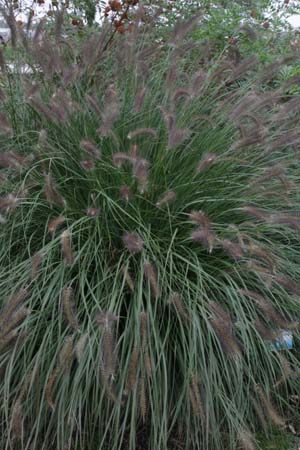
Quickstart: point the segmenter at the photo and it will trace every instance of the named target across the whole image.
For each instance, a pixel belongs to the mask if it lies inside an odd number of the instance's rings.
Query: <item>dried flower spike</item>
[[[168,137],[168,144],[167,148],[169,149],[173,149],[177,147],[181,144],[190,136],[190,132],[187,128],[183,129],[176,129],[174,126],[170,131]]]
[[[131,292],[134,292],[134,282],[132,277],[128,270],[128,269],[124,264],[121,269],[124,275],[124,277]]]
[[[1,154],[0,155],[0,167],[6,168],[10,168],[16,170],[20,170],[28,166],[30,159],[29,157],[24,157],[13,151],[8,151]]]
[[[187,100],[191,99],[191,96],[192,92],[190,88],[180,87],[174,93],[172,97],[172,102],[175,103],[176,103],[178,99],[185,97],[187,98]]]
[[[63,224],[64,224],[66,220],[64,216],[58,216],[50,221],[48,225],[48,229],[49,233],[55,233],[56,230]]]
[[[161,107],[158,109],[160,109],[163,115],[164,119],[165,120],[168,132],[168,141],[167,148],[170,149],[176,148],[178,146],[186,139],[189,137],[190,133],[191,132],[187,129],[181,129],[177,128],[176,123],[176,116],[174,113],[170,113],[164,110],[165,109]]]
[[[176,193],[173,191],[168,191],[157,201],[156,205],[157,207],[161,207],[162,205],[167,204],[173,201],[176,197]]]
[[[4,336],[8,334],[27,318],[30,314],[32,310],[30,310],[24,306],[22,306],[16,310],[7,321],[1,328],[1,334]]]
[[[204,418],[205,416],[204,412],[204,408],[200,393],[199,385],[197,377],[194,373],[192,377],[189,389],[190,398],[193,411],[193,412],[196,417],[200,417]]]
[[[114,338],[113,331],[112,327],[110,323],[106,323],[103,330],[102,334],[101,345],[101,373],[105,380],[110,381],[114,381],[116,374],[116,351]]]
[[[44,255],[42,252],[37,252],[37,253],[33,255],[31,262],[31,269],[30,280],[32,280],[36,278],[37,274],[43,263]]]
[[[157,134],[156,130],[155,130],[151,128],[138,128],[138,129],[131,131],[128,135],[128,139],[132,139],[141,135],[149,135],[156,138]]]
[[[141,237],[136,233],[125,233],[123,236],[123,243],[126,248],[132,253],[137,253],[142,251],[143,249],[144,243]]]
[[[146,372],[148,379],[151,379],[153,374],[154,369],[153,368],[153,362],[148,350],[148,347],[144,353],[144,364]]]
[[[0,325],[1,327],[10,319],[13,314],[19,307],[22,303],[29,295],[28,289],[22,288],[15,294],[10,297],[5,303],[0,315]]]
[[[174,292],[171,297],[170,299],[170,303],[173,304],[177,311],[180,315],[184,321],[189,322],[191,318],[190,319],[190,315],[187,310],[185,306],[179,293],[178,292]]]
[[[197,166],[196,171],[198,173],[205,171],[207,169],[216,161],[217,155],[213,153],[207,153],[207,154],[203,156],[203,157],[200,161]]]
[[[273,330],[266,327],[262,321],[258,319],[256,319],[253,324],[255,326],[254,327],[261,337],[263,339],[269,341],[274,341],[274,340],[277,336],[278,333],[277,333]]]
[[[89,335],[88,333],[84,333],[79,339],[75,347],[75,353],[78,363],[79,363],[82,361],[85,349],[89,339]]]
[[[1,112],[0,113],[0,133],[2,133],[10,136],[11,134],[12,136],[12,129],[10,124],[5,114]]]
[[[199,21],[201,17],[202,16],[198,13],[191,18],[187,20],[178,20],[176,23],[172,34],[173,34],[171,41],[171,42],[175,47],[179,45],[185,37],[196,25]]]
[[[2,209],[8,212],[8,211],[12,211],[16,209],[19,204],[21,200],[21,199],[12,194],[8,194],[7,196],[1,197],[0,198],[0,210]]]
[[[269,253],[265,250],[257,245],[254,244],[250,242],[249,246],[247,247],[246,248],[249,253],[261,259],[265,264],[269,266],[270,270],[273,271],[275,270],[275,256]]]
[[[189,215],[190,220],[194,222],[203,227],[207,228],[211,228],[211,223],[209,219],[207,217],[204,212],[200,210],[201,211],[192,211]]]
[[[121,168],[127,161],[131,162],[131,156],[123,152],[117,152],[113,154],[113,163],[117,168]]]
[[[140,331],[141,343],[141,347],[144,353],[148,343],[148,314],[144,311],[140,313]]]
[[[12,411],[11,421],[12,425],[12,429],[14,437],[18,440],[22,440],[23,430],[23,413],[21,399],[17,398],[17,399],[14,404]]]
[[[300,291],[300,283],[299,281],[295,281],[289,277],[285,275],[278,275],[275,277],[275,281],[285,289],[290,292],[296,295],[298,295]]]
[[[49,173],[45,175],[45,189],[44,187],[45,195],[47,200],[51,207],[54,203],[60,205],[64,207],[66,202],[63,198],[57,191],[53,181],[52,177],[53,176]]]
[[[92,157],[95,159],[100,159],[101,155],[101,153],[94,143],[88,140],[82,140],[80,143],[80,147],[84,150]]]
[[[281,386],[287,379],[292,373],[291,367],[290,363],[286,357],[279,353],[278,354],[278,360],[279,358],[282,374],[282,375],[279,379],[274,385],[275,388],[277,388]]]
[[[86,171],[90,171],[95,169],[95,165],[94,161],[90,160],[84,160],[80,161],[80,164],[82,168]]]
[[[60,370],[59,367],[56,367],[52,372],[49,377],[47,382],[45,386],[45,398],[49,406],[52,410],[53,412],[55,409],[55,402],[53,398],[53,389],[58,376]]]
[[[63,253],[65,260],[66,263],[71,266],[74,262],[75,258],[73,254],[71,243],[71,236],[69,231],[67,230],[65,230],[61,235],[61,244]]]
[[[121,186],[120,191],[120,197],[127,202],[129,202],[130,201],[132,197],[132,193],[131,189],[127,186]]]
[[[79,325],[78,320],[76,316],[76,308],[74,300],[74,292],[72,288],[71,287],[67,287],[63,289],[62,298],[62,302],[63,310],[66,320],[71,328],[75,331],[79,329]]]
[[[271,402],[263,391],[262,387],[259,385],[257,385],[256,388],[259,398],[263,407],[267,414],[270,419],[276,426],[283,427],[285,426],[285,420],[280,416]]]
[[[268,216],[267,212],[259,209],[253,206],[246,206],[242,208],[242,212],[243,211],[247,214],[259,220],[261,220],[265,221]]]
[[[267,220],[268,222],[273,224],[284,225],[296,230],[300,228],[300,215],[292,215],[284,213],[277,213],[275,214],[271,214]]]
[[[223,248],[229,256],[235,260],[239,260],[239,259],[243,258],[244,254],[243,248],[240,245],[236,243],[234,243],[227,239],[225,239],[220,241]]]
[[[71,367],[72,362],[73,358],[74,340],[74,335],[70,335],[65,337],[63,345],[58,356],[58,364],[61,370],[62,370],[66,373],[68,373]]]
[[[147,412],[147,401],[146,388],[145,379],[143,378],[140,379],[139,388],[139,399],[140,411],[143,422],[144,423],[146,422]]]
[[[128,370],[126,385],[126,392],[128,393],[136,386],[137,382],[138,365],[139,359],[139,350],[137,346],[134,346],[133,350],[132,351],[129,363]]]
[[[242,430],[244,431],[239,432],[238,437],[238,441],[240,444],[240,446],[241,450],[257,450],[257,448],[255,444],[253,435],[247,430]]]
[[[98,217],[99,216],[101,211],[100,208],[91,207],[86,210],[87,217],[88,216],[94,218]]]
[[[219,340],[220,344],[224,351],[230,358],[235,359],[241,357],[241,352],[240,345],[234,334],[234,328],[229,312],[223,309],[221,305],[217,302],[211,301],[209,304],[213,316],[210,320],[210,323]]]
[[[129,151],[129,154],[133,163],[135,161],[138,159],[138,155],[139,147],[137,144],[132,144]]]
[[[211,325],[218,338],[220,344],[225,353],[232,359],[240,358],[241,354],[241,351],[237,340],[233,334],[231,325],[226,323],[222,319],[217,318],[209,320]]]
[[[109,327],[115,322],[119,320],[119,317],[115,315],[116,314],[109,312],[101,311],[97,313],[95,317],[95,322],[99,325],[107,327]]]
[[[245,289],[239,289],[239,293],[254,300],[257,305],[269,320],[280,327],[293,329],[291,328],[297,327],[298,322],[289,322],[276,310],[271,302],[262,295],[254,291]]]
[[[140,193],[143,194],[147,190],[148,182],[148,171],[149,163],[147,160],[138,158],[138,159],[134,161],[133,168],[133,173],[138,182],[138,188]]]
[[[18,337],[18,333],[17,330],[14,329],[4,336],[0,335],[0,351],[2,351],[4,349],[13,342],[14,342],[17,337]]]
[[[191,233],[191,239],[196,242],[201,242],[207,249],[210,254],[212,253],[214,246],[215,239],[215,235],[214,232],[207,228],[198,228],[198,229]]]
[[[155,269],[154,265],[148,262],[145,262],[144,266],[144,270],[145,276],[150,285],[153,294],[156,299],[160,296],[160,292],[158,284],[157,275],[156,269]]]
[[[142,87],[144,88],[140,88],[137,93],[134,102],[134,110],[136,113],[140,112],[141,109],[143,104],[146,92],[146,88]]]
[[[112,126],[116,120],[118,116],[120,111],[118,98],[117,93],[113,84],[111,84],[107,89],[105,94],[104,103],[104,108],[101,112],[102,124],[99,130],[100,134],[105,137],[108,136]]]

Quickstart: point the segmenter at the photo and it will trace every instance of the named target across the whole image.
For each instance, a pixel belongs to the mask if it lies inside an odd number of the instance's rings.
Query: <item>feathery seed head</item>
[[[2,133],[6,135],[11,136],[13,132],[11,125],[9,122],[9,121],[6,116],[3,112],[0,112],[0,133]]]
[[[23,431],[23,419],[24,421],[22,403],[20,399],[18,397],[14,404],[12,411],[11,421],[12,423],[12,430],[15,438],[19,441],[22,439]]]
[[[165,204],[168,204],[174,200],[175,200],[176,196],[176,193],[173,191],[168,191],[157,201],[156,206],[159,207],[160,207]]]
[[[114,314],[110,312],[106,312],[102,311],[100,312],[98,312],[95,318],[95,322],[99,325],[109,328],[113,325],[113,323],[119,320],[119,317]]]
[[[91,171],[95,169],[95,164],[93,160],[83,160],[79,162],[81,163],[80,164],[82,168],[86,171]]]
[[[149,262],[145,262],[144,265],[144,271],[146,279],[150,285],[151,289],[152,292],[155,298],[158,298],[160,295],[160,290],[158,284],[157,273],[156,269],[153,264]]]
[[[224,239],[220,241],[223,248],[226,253],[235,260],[238,260],[244,257],[244,251],[242,247],[237,243],[231,242],[231,241],[227,239]]]
[[[191,235],[191,239],[195,242],[201,242],[207,249],[210,254],[212,253],[214,247],[214,243],[216,239],[215,235],[210,229],[206,228],[198,228],[198,229],[192,232]]]
[[[75,331],[79,329],[79,325],[78,320],[76,316],[76,308],[74,300],[74,293],[72,288],[71,287],[67,287],[63,289],[62,298],[62,302],[63,310],[65,317],[66,320],[69,326]]]
[[[180,294],[177,292],[175,292],[171,295],[170,300],[170,304],[173,304],[177,311],[184,321],[189,322],[191,319],[190,313],[187,310],[185,305],[184,304]]]
[[[14,211],[20,203],[21,199],[12,194],[8,194],[7,196],[0,197],[0,210],[2,209],[8,212],[9,211]]]
[[[139,128],[129,132],[128,137],[130,140],[141,135],[146,135],[144,134],[154,137],[158,136],[157,135],[157,131],[152,128]]]
[[[285,328],[283,329],[289,328],[294,329],[292,328],[297,327],[298,322],[290,322],[283,317],[282,314],[277,311],[269,299],[265,298],[263,295],[251,290],[243,289],[239,289],[240,294],[249,298],[253,299],[257,305],[269,320],[280,327]]]
[[[142,194],[147,190],[148,184],[148,171],[149,163],[148,161],[144,159],[139,158],[134,161],[133,166],[133,173],[135,178],[137,179],[139,192]]]
[[[127,202],[129,202],[132,198],[132,192],[129,186],[123,185],[125,186],[121,186],[120,191],[120,197]]]
[[[87,216],[94,218],[98,217],[100,215],[101,211],[101,209],[100,208],[90,207],[91,208],[87,208],[86,212]]]
[[[121,269],[124,275],[126,282],[128,286],[132,293],[133,291],[134,293],[134,281],[131,274],[129,272],[125,265],[124,266],[123,264]]]
[[[129,362],[127,377],[126,386],[126,392],[128,393],[136,386],[138,379],[137,377],[138,373],[138,367],[140,354],[138,346],[134,346],[131,355]]]
[[[59,367],[56,367],[51,373],[49,377],[45,386],[45,398],[49,407],[50,407],[53,412],[55,409],[55,402],[53,396],[53,391],[60,369]]]
[[[191,376],[191,380],[189,388],[189,393],[193,414],[197,417],[204,419],[205,417],[204,407],[200,392],[198,378],[195,373]]]
[[[64,207],[66,203],[62,196],[59,194],[57,190],[51,174],[52,173],[47,173],[49,174],[45,174],[45,183],[44,190],[46,198],[50,206],[56,204],[60,205]]]
[[[82,361],[85,350],[87,344],[89,339],[89,334],[87,333],[85,333],[80,337],[75,346],[75,353],[78,363],[79,363]]]
[[[73,265],[74,261],[75,261],[75,257],[73,253],[71,241],[71,235],[69,231],[70,230],[65,230],[61,235],[61,245],[66,264],[70,266]]]
[[[211,223],[203,211],[199,210],[201,211],[192,211],[189,215],[190,220],[205,228],[211,228]]]
[[[74,339],[74,335],[70,335],[65,337],[62,347],[58,356],[58,365],[66,374],[70,370],[73,358]]]
[[[284,427],[286,422],[285,421],[278,413],[276,409],[272,403],[267,397],[261,385],[257,385],[256,387],[256,391],[260,400],[262,406],[263,406],[264,410],[268,417],[273,423],[274,425],[282,428]]]
[[[94,143],[89,140],[82,140],[80,143],[80,147],[84,150],[92,157],[95,159],[100,159],[101,155],[101,153],[100,151]]]
[[[198,164],[196,170],[197,173],[200,173],[207,169],[216,161],[217,157],[217,155],[213,153],[207,153],[207,154],[203,156],[203,157]]]
[[[135,161],[138,159],[139,146],[136,144],[132,144],[130,147],[129,154],[133,163]]]
[[[134,233],[125,233],[123,236],[123,243],[124,247],[128,249],[131,253],[138,253],[142,251],[144,246],[144,243],[142,239],[137,233],[133,232]]]
[[[142,419],[143,423],[145,423],[146,422],[148,405],[147,399],[146,388],[145,380],[142,376],[142,378],[140,378],[139,387],[139,400],[140,412]]]
[[[64,216],[58,216],[50,221],[48,225],[48,232],[53,234],[54,233],[55,233],[58,228],[65,223],[66,219]]]
[[[137,113],[141,111],[144,102],[145,96],[147,91],[145,87],[143,87],[139,89],[136,95],[134,102],[134,111]]]
[[[122,152],[118,152],[113,154],[113,163],[117,168],[121,168],[126,162],[131,162],[131,158],[130,155],[127,154]]]
[[[240,444],[240,448],[243,450],[257,450],[257,448],[255,444],[254,437],[248,430],[243,430],[239,432],[238,436],[238,440]]]

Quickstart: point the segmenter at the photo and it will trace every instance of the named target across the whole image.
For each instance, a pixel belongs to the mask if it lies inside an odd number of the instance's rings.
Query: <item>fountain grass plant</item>
[[[255,448],[254,432],[260,427],[267,432],[273,427],[285,428],[290,409],[287,396],[299,388],[299,365],[296,354],[272,351],[270,345],[283,329],[298,333],[300,256],[299,173],[299,100],[286,97],[284,86],[272,91],[268,83],[285,62],[280,60],[257,75],[255,58],[234,65],[225,58],[205,64],[196,43],[188,41],[188,32],[200,19],[179,23],[165,42],[151,42],[151,25],[142,26],[140,9],[130,32],[121,35],[107,47],[107,32],[95,33],[78,48],[66,37],[43,34],[28,43],[26,61],[34,70],[31,76],[11,74],[2,59],[0,162],[1,169],[0,282],[1,289],[0,342],[1,445],[5,448],[56,450],[69,449],[149,450]]]

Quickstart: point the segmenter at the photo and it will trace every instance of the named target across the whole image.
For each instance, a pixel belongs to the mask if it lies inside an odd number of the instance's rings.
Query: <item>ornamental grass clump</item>
[[[201,23],[201,18],[177,25],[170,37],[159,44],[153,38],[150,24],[143,25],[141,9],[129,33],[119,36],[107,46],[107,30],[94,34],[78,48],[69,37],[41,34],[38,42],[31,42],[26,51],[26,61],[33,69],[31,76],[12,74],[2,67],[0,158],[0,275],[1,297],[0,330],[0,445],[7,449],[55,450],[96,448],[100,450],[171,449],[252,449],[256,446],[254,432],[260,428],[285,427],[290,413],[288,395],[299,388],[297,355],[271,350],[271,343],[280,336],[282,329],[298,334],[300,275],[299,145],[300,135],[294,124],[299,111],[280,87],[272,91],[270,77],[284,62],[264,68],[256,78],[252,67],[229,64],[225,56],[206,65],[196,42],[189,42],[189,30]]]

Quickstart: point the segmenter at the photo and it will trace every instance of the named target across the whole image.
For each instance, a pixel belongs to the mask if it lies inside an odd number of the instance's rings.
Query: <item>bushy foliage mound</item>
[[[236,65],[220,60],[205,67],[198,47],[186,38],[192,26],[198,26],[197,18],[177,25],[166,42],[152,42],[150,25],[142,26],[140,10],[132,31],[107,45],[106,31],[91,36],[79,49],[57,32],[55,41],[46,36],[28,44],[26,61],[34,72],[30,75],[12,75],[2,58],[1,124],[0,277],[2,311],[0,317],[0,356],[1,442],[4,448],[33,449],[149,449],[254,448],[253,432],[257,427],[284,426],[289,412],[286,395],[297,387],[298,364],[295,355],[271,350],[270,345],[283,329],[297,333],[299,310],[300,217],[299,212],[299,132],[296,127],[300,108],[298,98],[285,98],[284,88],[269,91],[268,84],[283,61],[274,64],[253,80],[255,57]]]

